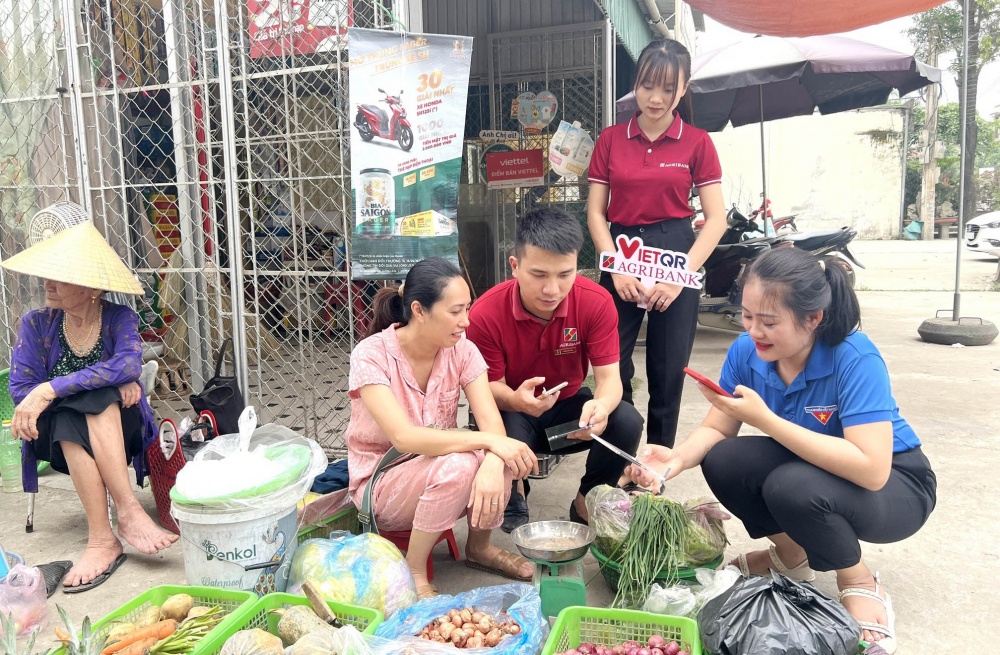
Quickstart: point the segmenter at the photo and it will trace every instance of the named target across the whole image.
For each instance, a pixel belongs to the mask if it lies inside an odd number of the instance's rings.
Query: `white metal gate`
[[[346,37],[325,44],[323,52],[301,55],[251,57],[250,37],[249,2],[231,0],[40,0],[0,0],[0,89],[0,223],[3,227],[0,259],[26,247],[26,228],[36,210],[58,200],[74,200],[89,209],[105,235],[148,286],[147,297],[137,304],[150,356],[158,358],[164,371],[153,405],[160,416],[179,417],[190,412],[184,380],[196,391],[212,373],[216,353],[227,336],[235,340],[235,367],[262,421],[278,421],[318,439],[329,451],[343,451],[342,433],[349,416],[346,388],[349,352],[367,323],[369,286],[350,282],[347,270],[351,207],[348,143]],[[5,367],[21,313],[40,304],[37,282],[0,274],[0,368]],[[351,11],[356,26],[385,28],[395,20],[378,0],[314,0],[333,14]],[[269,4],[287,21],[298,2],[275,0]]]

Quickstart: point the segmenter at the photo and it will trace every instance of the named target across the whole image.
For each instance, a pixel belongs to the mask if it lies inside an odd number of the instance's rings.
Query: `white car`
[[[967,221],[965,231],[965,245],[967,249],[989,255],[1000,257],[1000,211],[994,211]]]

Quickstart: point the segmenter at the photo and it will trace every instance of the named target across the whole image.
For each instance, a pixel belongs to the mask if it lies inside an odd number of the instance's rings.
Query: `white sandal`
[[[857,596],[864,597],[879,602],[885,609],[887,617],[887,625],[866,621],[857,621],[863,630],[880,633],[884,638],[868,643],[879,645],[888,655],[892,655],[896,652],[898,645],[894,629],[895,617],[891,598],[881,585],[878,571],[874,575],[876,583],[876,591],[860,588],[846,588],[840,592],[839,599],[842,604],[844,597]]]
[[[779,573],[790,579],[801,582],[812,582],[815,578],[815,571],[810,568],[808,564],[808,560],[803,561],[799,566],[789,569],[780,559],[776,553],[776,548],[773,544],[769,547],[768,551],[772,564],[772,568]],[[738,567],[743,577],[748,577],[751,575],[746,557],[746,553],[741,553],[737,558]]]

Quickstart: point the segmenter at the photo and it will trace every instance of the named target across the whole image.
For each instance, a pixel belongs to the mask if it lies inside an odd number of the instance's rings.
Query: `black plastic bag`
[[[841,604],[829,599],[811,584],[796,582],[772,570],[772,577],[755,576],[740,579],[730,589],[706,603],[697,615],[704,649],[714,655],[850,655],[857,652],[862,629]]]

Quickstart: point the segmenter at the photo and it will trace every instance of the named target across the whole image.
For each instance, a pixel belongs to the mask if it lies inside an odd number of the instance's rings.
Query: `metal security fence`
[[[543,149],[547,154],[550,140],[561,120],[576,121],[596,139],[602,127],[607,103],[605,92],[608,87],[606,73],[612,64],[606,51],[607,32],[605,23],[590,23],[551,29],[521,31],[489,35],[490,99],[490,128],[505,130],[520,130],[521,126],[511,110],[514,100],[522,93],[548,91],[556,96],[559,103],[555,119],[538,134],[530,135],[523,133],[517,145],[519,149]],[[513,248],[517,217],[540,203],[558,206],[578,218],[584,230],[585,244],[579,255],[578,264],[582,272],[595,278],[596,255],[586,225],[587,179],[574,176],[562,177],[549,170],[544,187],[492,191],[488,193],[497,248],[496,280],[503,280],[510,276],[508,257]]]
[[[188,395],[212,375],[217,352],[229,336],[236,342],[235,368],[263,421],[278,421],[318,439],[331,453],[344,450],[341,436],[349,416],[346,388],[349,352],[367,325],[373,285],[349,280],[350,218],[346,36],[338,31],[351,18],[355,26],[389,28],[395,19],[377,0],[314,0],[307,27],[297,1],[87,0],[83,2],[0,0],[0,85],[0,222],[3,228],[0,259],[29,245],[31,220],[39,208],[66,199],[83,205],[122,257],[136,270],[148,292],[136,302],[147,357],[161,364],[154,402],[160,417],[189,415]],[[0,361],[7,362],[20,315],[41,303],[37,283],[1,273]],[[326,40],[302,47],[296,39],[318,27],[326,27]]]

